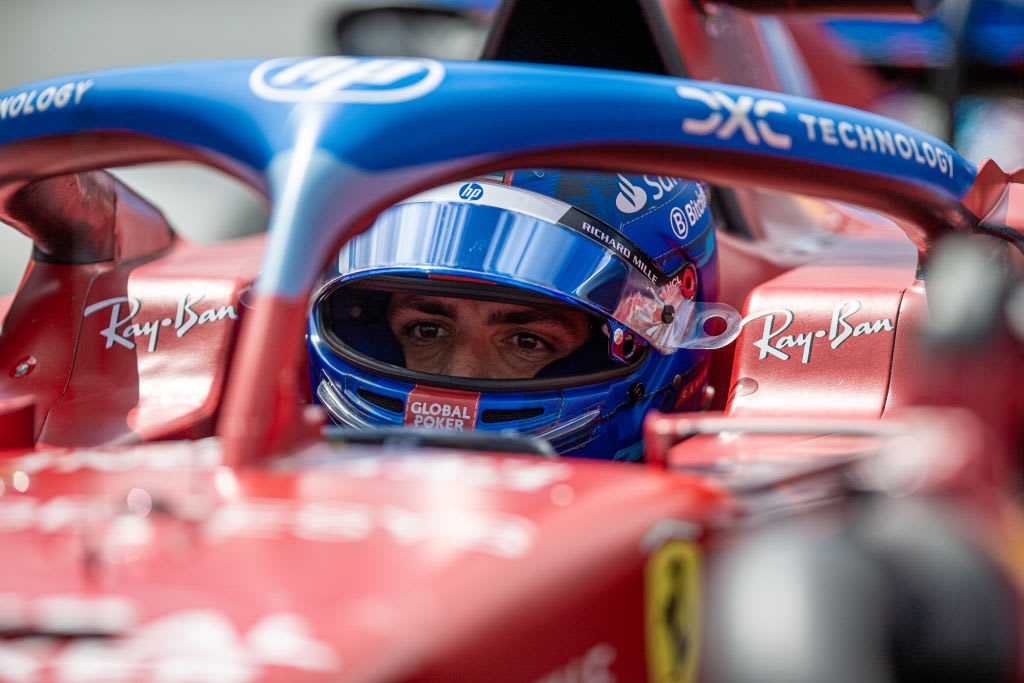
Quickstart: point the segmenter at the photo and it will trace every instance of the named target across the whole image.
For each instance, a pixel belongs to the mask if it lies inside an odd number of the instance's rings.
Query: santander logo
[[[619,187],[620,191],[616,198],[616,207],[623,213],[630,214],[635,213],[643,209],[647,201],[647,194],[642,188],[632,184],[627,178],[618,173]]]

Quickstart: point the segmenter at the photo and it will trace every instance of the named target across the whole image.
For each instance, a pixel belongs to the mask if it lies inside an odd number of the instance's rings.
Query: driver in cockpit
[[[371,228],[345,245],[317,294],[309,320],[309,347],[313,389],[336,423],[351,427],[389,426],[518,432],[547,439],[560,454],[626,460],[641,458],[641,423],[648,410],[686,411],[699,409],[705,402],[710,350],[730,342],[738,330],[738,313],[717,303],[717,245],[704,184],[687,180],[538,170],[521,171],[444,186],[411,198],[385,211]],[[723,318],[716,331],[709,318]]]

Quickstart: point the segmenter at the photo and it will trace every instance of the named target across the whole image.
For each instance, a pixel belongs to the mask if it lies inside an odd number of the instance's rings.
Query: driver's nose
[[[450,352],[442,370],[442,374],[455,377],[478,378],[499,378],[495,373],[496,368],[493,363],[488,361],[486,340],[479,335],[467,334],[460,334],[450,348]]]

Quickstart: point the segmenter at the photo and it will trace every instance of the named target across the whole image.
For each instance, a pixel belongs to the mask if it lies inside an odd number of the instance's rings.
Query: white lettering
[[[913,153],[910,143],[907,137],[899,133],[897,133],[894,137],[897,149],[901,157],[908,160],[912,157]]]
[[[67,105],[73,95],[75,88],[75,83],[68,83],[61,86],[57,91],[54,100],[55,107],[59,109]]]
[[[683,131],[693,135],[709,135],[713,133],[720,139],[731,139],[738,129],[742,131],[744,138],[749,144],[758,145],[762,142],[774,148],[787,149],[791,146],[791,138],[772,129],[766,119],[767,115],[773,113],[786,113],[786,106],[781,101],[765,99],[755,99],[749,95],[741,95],[735,100],[721,91],[708,92],[688,86],[679,86],[676,93],[685,99],[695,100],[705,105],[711,110],[706,119],[684,118],[682,126]],[[723,110],[730,115],[727,119],[721,114]],[[755,120],[750,119],[752,113]]]
[[[913,153],[915,162],[923,165],[925,162],[925,158],[921,154],[918,147],[916,139],[910,138],[910,143],[913,148]]]
[[[857,140],[850,135],[854,129],[853,125],[846,121],[840,121],[838,124],[838,129],[839,137],[845,147],[849,149],[857,149],[858,145]]]
[[[43,90],[38,97],[36,105],[38,111],[42,112],[47,110],[53,100],[56,93],[56,87],[51,86]]]
[[[139,311],[141,303],[137,300],[126,297],[117,297],[119,298],[108,299],[89,306],[84,311],[83,316],[86,317],[97,311],[109,306],[111,310],[110,322],[107,328],[100,331],[101,335],[107,340],[105,348],[110,348],[116,343],[121,345],[128,349],[135,349],[135,344],[117,332],[118,328],[128,323]],[[122,303],[127,303],[131,306],[129,314],[123,320],[119,316]]]
[[[926,163],[933,169],[936,165],[937,161],[935,148],[927,142],[922,142],[922,146]]]
[[[687,202],[685,206],[685,212],[691,228],[695,226],[707,210],[708,204],[707,196],[702,186],[698,185],[696,189],[697,193],[696,198]]]
[[[806,125],[808,138],[809,142],[814,142],[816,139],[815,127],[816,121],[816,117],[803,113],[798,113],[797,118]]]
[[[631,255],[631,250],[625,245],[617,240],[612,236],[583,220],[581,227],[584,231],[592,235],[602,242],[621,254],[628,259]]]
[[[409,410],[413,417],[412,426],[435,429],[445,429],[457,431],[465,431],[472,426],[467,424],[472,419],[466,406],[436,402],[428,403],[421,401],[412,401],[409,406]]]
[[[821,128],[822,140],[825,144],[832,146],[837,146],[839,141],[835,134],[835,121],[832,119],[824,117],[819,117],[819,123]]]
[[[760,351],[758,359],[763,361],[770,355],[782,360],[788,360],[790,356],[771,345],[771,341],[787,329],[793,323],[794,315],[791,311],[784,309],[776,309],[752,314],[743,320],[742,324],[744,325],[758,318],[765,318],[763,333],[761,338],[753,343]],[[777,329],[772,328],[776,315],[783,315],[785,322]]]
[[[803,347],[802,363],[807,364],[810,359],[811,346],[813,341],[813,333],[804,333],[806,334],[790,335],[783,336],[776,345],[776,349]]]
[[[452,417],[438,417],[431,415],[415,415],[412,426],[433,429],[460,431],[466,431],[465,426],[465,420],[459,419]]]
[[[719,129],[716,134],[720,139],[730,139],[737,129],[742,129],[744,137],[748,143],[756,145],[760,142],[758,136],[748,115],[753,110],[754,99],[747,95],[742,95],[735,101],[723,93],[717,91],[713,92],[716,98],[729,113],[729,117]]]
[[[10,114],[12,118],[17,117],[23,108],[26,98],[26,93],[19,93],[14,99],[10,107]]]
[[[94,83],[91,79],[86,81],[80,81],[75,84],[75,105],[80,104],[82,97],[86,91],[94,85]]]
[[[757,118],[756,127],[762,138],[767,145],[774,148],[787,150],[791,148],[792,140],[790,136],[773,131],[764,118],[770,113],[786,114],[785,104],[775,100],[761,99],[755,103],[754,112]]]
[[[652,177],[645,175],[643,177],[645,184],[652,188],[657,192],[650,198],[654,201],[658,201],[668,192],[677,186],[679,182],[677,179],[663,176]]]
[[[803,332],[795,334],[785,334],[795,320],[795,314],[787,309],[773,309],[754,313],[743,319],[742,326],[759,319],[765,319],[761,337],[752,343],[759,351],[758,360],[764,360],[770,356],[782,360],[787,360],[791,357],[784,349],[802,348],[801,363],[806,364],[810,362],[814,340],[818,338],[827,338],[832,349],[836,349],[852,337],[895,331],[895,326],[891,319],[884,318],[871,321],[851,322],[849,318],[861,310],[861,301],[852,300],[839,303],[833,310],[829,329]]]
[[[195,297],[186,292],[179,300],[175,319],[166,318],[159,320],[133,322],[141,309],[141,302],[137,299],[126,297],[120,297],[104,300],[91,305],[86,308],[83,315],[88,316],[109,306],[111,312],[108,325],[99,332],[106,340],[105,348],[111,348],[115,343],[128,349],[135,349],[137,344],[130,339],[146,336],[150,338],[146,349],[150,352],[156,351],[159,341],[160,328],[172,326],[176,331],[176,336],[181,338],[195,326],[227,319],[237,320],[238,316],[235,307],[230,305],[217,308],[211,308],[198,313],[192,308],[206,296],[202,294]],[[128,312],[122,317],[122,308],[124,304],[128,304]]]
[[[801,113],[796,116],[805,125],[808,142],[820,141],[824,144],[834,146],[841,144],[848,149],[900,157],[930,168],[938,168],[943,175],[953,176],[953,166],[951,154],[923,140],[886,130],[843,121],[836,121],[830,118]]]
[[[646,276],[653,284],[658,285],[658,277],[648,266],[641,257],[633,254],[632,261],[633,266]]]
[[[682,128],[685,132],[695,135],[708,135],[715,131],[723,120],[722,114],[717,112],[719,106],[713,96],[705,91],[687,86],[679,86],[676,93],[686,99],[696,100],[705,104],[713,112],[705,119],[684,119]]]
[[[943,174],[948,173],[951,178],[953,174],[952,156],[943,150],[938,150],[936,150],[939,169]]]
[[[880,153],[887,153],[895,157],[896,153],[893,141],[893,137],[891,131],[873,128],[878,144]]]
[[[855,128],[858,137],[858,141],[861,149],[865,150],[869,149],[873,153],[877,152],[878,148],[875,138],[870,128],[866,128],[856,123]]]
[[[89,80],[66,83],[60,86],[49,86],[40,92],[35,89],[0,99],[0,120],[31,115],[37,112],[44,112],[51,108],[62,109],[70,103],[73,96],[75,105],[80,103],[85,92],[95,84],[91,79]]]

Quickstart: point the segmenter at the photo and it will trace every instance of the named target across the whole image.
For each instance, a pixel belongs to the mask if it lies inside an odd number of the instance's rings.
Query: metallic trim
[[[329,380],[323,380],[318,386],[316,392],[318,397],[329,414],[335,421],[344,426],[351,428],[361,429],[372,428],[372,424],[349,407]]]

